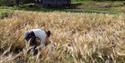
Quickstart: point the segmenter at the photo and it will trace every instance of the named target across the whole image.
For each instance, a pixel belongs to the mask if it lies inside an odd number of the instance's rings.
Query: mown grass
[[[50,40],[51,41],[54,43],[55,43],[55,47],[51,48],[54,49],[50,51],[48,47],[45,51],[41,51],[42,56],[40,59],[36,59],[37,56],[33,56],[29,54],[26,54],[25,48],[22,54],[18,57],[15,58],[15,55],[17,55],[12,53],[8,55],[10,56],[1,56],[2,59],[0,59],[1,62],[4,63],[13,63],[18,62],[35,63],[39,61],[45,63],[124,63],[125,61],[125,42],[124,44],[125,38],[125,15],[112,15],[108,14],[86,13],[81,13],[61,12],[40,12],[20,11],[15,11],[11,17],[12,18],[6,18],[1,20],[0,23],[0,48],[4,50],[5,52],[13,43],[12,49],[19,47],[21,48],[25,47],[24,42],[25,44],[24,36],[23,38],[23,33],[27,30],[33,28],[42,28],[50,30],[52,33]],[[48,49],[49,53],[46,52]]]

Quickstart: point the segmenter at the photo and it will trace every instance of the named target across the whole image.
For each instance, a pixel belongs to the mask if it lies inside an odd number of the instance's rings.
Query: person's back
[[[27,31],[26,31],[24,35],[27,42],[29,42],[30,45],[31,43],[30,47],[36,47],[34,48],[30,48],[35,50],[37,47],[37,49],[42,48],[44,48],[46,45],[47,44],[49,43],[46,41],[50,40],[48,39],[50,36],[51,32],[50,31],[46,31],[42,29],[31,29]]]
[[[45,47],[46,38],[47,36],[45,31],[41,29],[31,29],[31,31],[33,31],[37,39],[38,37],[40,40],[41,45],[39,46],[44,47]]]

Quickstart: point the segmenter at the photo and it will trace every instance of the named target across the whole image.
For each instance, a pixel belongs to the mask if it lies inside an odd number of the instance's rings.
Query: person
[[[43,48],[49,44],[49,41],[48,41],[51,34],[51,32],[50,31],[46,31],[42,29],[31,29],[29,30],[24,33],[24,37],[26,41],[27,43],[28,41],[28,45],[31,47],[33,47],[29,50],[33,49],[34,52],[37,52],[35,51],[37,47],[38,48]],[[33,53],[35,54],[37,53]]]

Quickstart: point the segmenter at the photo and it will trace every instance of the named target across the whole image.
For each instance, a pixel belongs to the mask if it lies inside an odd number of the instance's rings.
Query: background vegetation
[[[9,6],[16,5],[16,4],[18,0],[0,0],[0,5],[8,5]],[[123,0],[71,0],[72,2],[76,2],[89,1],[125,1]],[[31,3],[35,1],[31,0],[19,0],[20,2],[20,4]]]

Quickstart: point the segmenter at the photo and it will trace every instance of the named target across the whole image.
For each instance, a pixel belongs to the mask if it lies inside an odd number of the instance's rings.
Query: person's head
[[[46,40],[45,45],[49,45],[47,44],[51,43],[48,38],[50,37],[51,33],[50,31],[46,31]]]
[[[48,38],[49,36],[50,38],[51,32],[49,31],[45,31]]]

